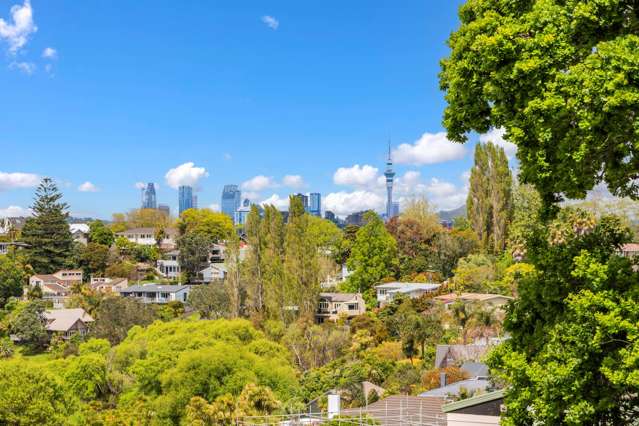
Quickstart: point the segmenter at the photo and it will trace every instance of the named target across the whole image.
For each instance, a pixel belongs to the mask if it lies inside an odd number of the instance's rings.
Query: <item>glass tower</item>
[[[148,183],[142,194],[142,209],[156,209],[157,207],[156,194],[155,187],[154,183]]]
[[[221,199],[221,211],[228,216],[234,220],[236,211],[240,208],[241,202],[241,192],[239,189],[238,185],[229,184],[224,186]]]
[[[179,214],[188,209],[193,208],[193,200],[194,202],[192,186],[179,186],[178,190],[179,194]]]
[[[309,209],[309,213],[314,216],[321,217],[321,194],[319,193],[310,193],[309,198],[310,204]]]

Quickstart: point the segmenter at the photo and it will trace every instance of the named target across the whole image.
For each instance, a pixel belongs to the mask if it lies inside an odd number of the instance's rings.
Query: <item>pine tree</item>
[[[508,164],[508,160],[503,149],[491,143],[485,144],[476,144],[474,165],[471,171],[469,193],[467,199],[467,209],[469,220],[473,229],[476,233],[483,249],[488,252],[499,253],[505,248],[508,228],[512,214],[512,177]]]
[[[37,273],[52,273],[69,265],[69,260],[72,253],[73,241],[67,220],[69,215],[67,203],[61,202],[62,195],[52,179],[44,178],[36,191],[36,196],[32,208],[34,215],[27,220],[22,231],[22,239],[28,246],[26,251],[28,262]]]

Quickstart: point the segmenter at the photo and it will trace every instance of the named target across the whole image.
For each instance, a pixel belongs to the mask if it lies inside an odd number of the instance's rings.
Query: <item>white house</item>
[[[57,283],[45,283],[40,286],[42,292],[43,300],[51,302],[54,309],[61,309],[65,307],[65,303],[69,298],[71,294],[70,288],[64,286]]]
[[[157,243],[155,236],[156,232],[154,228],[148,227],[143,228],[134,228],[122,232],[116,233],[116,236],[125,238],[131,242],[142,245],[156,245]],[[168,228],[164,230],[165,236],[160,243],[160,248],[170,249],[174,249],[176,245],[177,230],[172,228]]]
[[[75,241],[85,245],[87,245],[88,241],[88,237],[90,229],[88,224],[82,223],[78,223],[76,224],[69,224],[69,228],[71,233],[74,240]]]
[[[199,282],[206,283],[210,283],[214,281],[220,280],[224,280],[226,277],[228,272],[225,264],[211,264],[206,268],[199,272]]]
[[[476,303],[486,307],[497,308],[501,308],[512,300],[512,297],[498,294],[480,293],[451,293],[434,297],[434,300],[441,302],[447,307],[449,307],[458,300],[464,303]]]
[[[377,299],[379,306],[383,306],[388,303],[398,294],[402,294],[412,298],[417,298],[427,293],[436,291],[440,286],[440,284],[430,283],[418,283],[396,282],[392,282],[388,283],[382,284],[376,286]]]
[[[119,291],[120,295],[124,297],[131,297],[136,299],[143,303],[157,303],[161,304],[174,301],[187,302],[192,286],[176,285],[166,285],[149,284],[145,285],[136,285],[128,287]]]
[[[52,274],[36,274],[31,276],[28,283],[33,287],[38,286],[43,287],[44,284],[57,284],[66,287],[70,287],[76,283],[81,283],[83,280],[83,274],[82,270],[60,270]]]

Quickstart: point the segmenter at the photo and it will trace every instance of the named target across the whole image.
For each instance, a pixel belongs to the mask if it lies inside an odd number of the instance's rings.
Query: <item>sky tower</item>
[[[386,210],[386,219],[389,220],[393,217],[393,200],[392,198],[393,184],[395,173],[392,166],[393,166],[391,155],[391,151],[390,140],[388,146],[388,158],[386,164],[386,169],[384,173],[386,180],[387,195]]]

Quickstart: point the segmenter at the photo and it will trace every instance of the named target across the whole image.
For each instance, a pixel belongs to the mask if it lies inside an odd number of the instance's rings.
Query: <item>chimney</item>
[[[446,374],[445,372],[441,372],[440,375],[440,387],[443,387],[447,385],[447,381]]]

